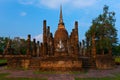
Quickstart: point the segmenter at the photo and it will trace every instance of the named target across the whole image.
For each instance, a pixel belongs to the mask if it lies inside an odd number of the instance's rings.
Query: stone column
[[[86,56],[85,49],[85,42],[86,41],[82,40],[83,48],[83,56]]]
[[[92,50],[91,54],[92,52],[92,56],[95,60],[96,56],[96,52],[95,39],[95,34],[93,34],[92,37]]]
[[[86,39],[86,55],[89,56],[90,56],[90,52],[91,54],[90,49],[90,44],[89,46],[90,42],[90,41],[88,37]]]
[[[70,37],[70,43],[71,47],[70,45],[71,52],[70,52],[73,56],[74,54],[74,40],[73,29],[72,30]]]
[[[52,33],[50,33],[50,44],[49,42],[50,46],[50,55],[53,56],[54,54],[54,41]]]
[[[67,55],[70,55],[70,40],[68,38],[67,43],[67,49],[68,47],[67,51]]]
[[[40,48],[39,41],[37,41],[37,57],[40,57]]]
[[[37,56],[37,50],[36,43],[36,39],[33,39],[33,51],[32,56],[35,57]]]
[[[72,42],[71,40],[73,47],[73,54],[76,55],[75,46],[76,48],[75,42],[76,44],[75,39],[75,29],[72,29]]]
[[[47,48],[47,27],[46,26],[47,24],[45,19],[43,22],[43,54],[45,57],[48,53],[46,52],[48,51]]]
[[[27,55],[30,55],[31,57],[31,35],[29,33],[27,41]]]
[[[41,56],[43,57],[44,56],[43,51],[43,43],[41,43],[40,46],[40,53],[39,51],[40,55]]]
[[[75,27],[74,31],[75,43],[75,52],[78,56],[79,52],[79,43],[78,30],[78,23],[79,22],[75,21]]]
[[[75,21],[75,35],[76,45],[80,44],[79,43],[78,30],[78,23],[79,22]]]
[[[11,46],[11,40],[9,40],[5,49],[3,53],[5,55],[13,54],[13,52]]]
[[[80,57],[82,54],[82,45],[80,41],[79,43],[79,51]]]
[[[47,56],[50,56],[50,26],[48,26],[47,31]]]

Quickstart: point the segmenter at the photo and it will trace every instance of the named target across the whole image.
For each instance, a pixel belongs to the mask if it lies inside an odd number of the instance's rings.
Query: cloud
[[[26,16],[28,14],[26,12],[22,12],[21,11],[20,16]]]
[[[41,4],[44,6],[48,7],[49,8],[54,8],[52,9],[57,8],[62,4],[63,5],[68,3],[70,0],[41,0],[40,3]]]
[[[40,0],[40,4],[41,4],[49,8],[58,8],[61,4],[64,5],[65,5],[71,8],[71,7],[74,8],[79,8],[88,7],[93,5],[98,1],[96,0]]]
[[[43,42],[43,34],[40,34],[34,37],[36,40],[37,41]]]
[[[94,5],[97,1],[98,0],[74,0],[76,1],[72,1],[73,6],[77,8],[89,7],[90,6]]]
[[[35,4],[34,3],[35,0],[20,0],[18,1],[20,4],[29,5]]]
[[[93,5],[98,1],[96,0],[19,0],[20,5],[21,4],[28,5],[32,5],[40,7],[46,7],[51,9],[55,9],[60,7],[61,3],[64,7],[64,5],[71,8],[81,8],[88,7]]]

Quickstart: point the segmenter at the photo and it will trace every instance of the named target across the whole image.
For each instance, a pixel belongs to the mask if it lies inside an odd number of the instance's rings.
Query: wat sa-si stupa
[[[50,33],[50,27],[47,27],[46,22],[46,20],[43,21],[43,47],[44,45],[43,50],[44,48],[43,52],[44,54],[49,56],[53,55],[57,57],[58,56],[78,56],[79,52],[79,46],[78,31],[78,24],[77,20],[75,23],[75,27],[72,32],[70,36],[69,36],[64,24],[63,19],[62,12],[62,8],[61,6],[60,13],[60,17],[57,30],[56,31],[53,38],[52,33]]]
[[[45,19],[43,22],[43,41],[41,44],[38,40],[37,43],[35,39],[31,40],[31,35],[28,35],[27,44],[27,51],[25,55],[20,54],[16,55],[12,55],[9,53],[12,53],[10,44],[10,40],[8,43],[9,43],[5,49],[3,57],[8,59],[8,67],[15,68],[19,67],[20,68],[35,69],[44,70],[67,71],[76,70],[80,70],[83,68],[91,68],[108,69],[113,68],[114,63],[111,55],[97,55],[95,50],[94,45],[93,45],[91,50],[89,52],[85,51],[87,50],[85,46],[85,41],[79,42],[78,27],[78,23],[79,22],[75,21],[74,27],[72,30],[71,34],[69,35],[65,27],[65,25],[63,19],[62,11],[62,7],[60,7],[60,16],[59,20],[58,27],[54,35],[50,32],[50,28],[51,27],[47,26],[47,22]]]

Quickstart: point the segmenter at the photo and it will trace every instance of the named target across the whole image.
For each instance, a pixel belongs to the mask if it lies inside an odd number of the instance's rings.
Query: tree
[[[26,40],[24,39],[18,38],[20,37],[15,37],[12,41],[12,47],[14,50],[13,54],[26,54],[27,46]]]
[[[115,27],[115,20],[116,22],[115,17],[115,12],[109,12],[108,10],[108,6],[105,5],[103,9],[103,13],[98,16],[97,18],[92,21],[92,24],[90,28],[86,33],[85,36],[86,34],[87,47],[92,50],[92,46],[95,45],[96,47],[96,53],[98,54],[102,54],[100,53],[104,54],[107,53],[112,54],[112,48],[115,44],[116,46],[117,40],[117,31]],[[95,41],[94,45],[93,42],[93,41]]]
[[[120,44],[116,45],[113,47],[113,55],[118,56],[120,56]]]
[[[7,37],[0,37],[0,54],[2,54],[7,44],[7,43],[10,39]]]
[[[27,41],[24,39],[18,38],[20,37],[16,37],[13,39],[8,38],[10,37],[0,37],[0,54],[3,54],[4,51],[7,46],[8,42],[11,41],[11,50],[14,51],[10,54],[26,54],[27,46]]]
[[[20,49],[20,53],[22,54],[26,54],[27,52],[27,41],[24,39],[20,39],[20,46],[21,44]]]

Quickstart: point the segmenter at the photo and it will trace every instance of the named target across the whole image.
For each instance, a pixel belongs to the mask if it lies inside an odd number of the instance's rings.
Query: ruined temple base
[[[47,71],[77,71],[82,69],[82,60],[78,60],[77,58],[71,57],[50,57],[46,58],[32,57],[27,59],[23,58],[20,58],[16,57],[18,58],[13,57],[15,58],[10,58],[8,61],[8,67],[12,68],[13,69],[21,68],[26,69],[36,70]]]
[[[114,60],[111,55],[98,55],[97,54],[96,59],[92,59],[91,57],[82,57],[78,58],[78,57],[67,56],[63,56],[55,57],[56,56],[50,57],[34,57],[28,56],[30,57],[26,56],[13,56],[11,57],[10,55],[9,59],[7,55],[8,64],[7,62],[9,68],[14,69],[20,68],[27,69],[35,70],[48,71],[78,71],[84,68],[87,69],[93,68],[96,69],[113,69],[115,67],[115,63]]]
[[[72,57],[50,57],[46,58],[38,59],[35,58],[31,59],[30,63],[31,61],[30,65],[30,69],[38,69],[42,71],[70,71],[81,70],[82,68],[82,61]],[[35,62],[39,64],[37,64],[33,63]]]
[[[99,69],[111,69],[115,68],[115,62],[112,56],[113,55],[106,54],[108,55],[97,55],[96,58],[96,68]]]

